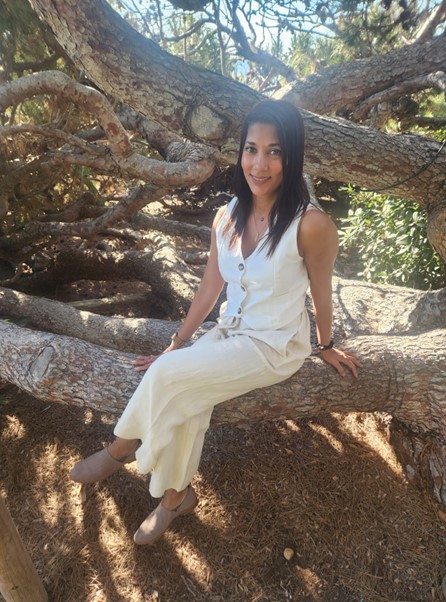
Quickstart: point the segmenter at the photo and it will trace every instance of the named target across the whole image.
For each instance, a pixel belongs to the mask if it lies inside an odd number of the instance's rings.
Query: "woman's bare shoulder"
[[[226,204],[219,208],[214,218],[213,224],[213,228],[216,228],[224,215],[229,205],[230,204]]]
[[[320,235],[329,234],[337,229],[330,216],[321,209],[315,207],[307,210],[302,217],[301,220],[299,229],[301,234],[314,235]]]

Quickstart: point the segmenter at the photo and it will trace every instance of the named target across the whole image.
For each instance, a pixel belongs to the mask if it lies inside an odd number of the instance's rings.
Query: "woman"
[[[305,294],[309,283],[313,301],[320,356],[344,377],[346,365],[356,377],[359,362],[349,353],[336,348],[331,340],[332,314],[331,278],[338,246],[335,226],[327,215],[312,205],[303,176],[304,134],[302,118],[294,106],[283,101],[260,102],[248,115],[244,123],[235,175],[235,198],[218,212],[213,224],[210,254],[203,278],[184,321],[161,356],[140,357],[134,362],[136,370],[147,371],[113,431],[117,437],[111,445],[75,465],[70,477],[77,482],[86,483],[102,480],[136,458],[141,473],[151,472],[150,494],[162,500],[134,534],[136,544],[151,544],[159,538],[177,516],[192,512],[197,504],[197,497],[190,483],[198,466],[205,435],[214,405],[254,389],[278,383],[296,372],[311,352],[309,320],[305,307]],[[226,281],[228,300],[222,305],[218,325],[189,348],[179,349],[194,333],[215,305]]]

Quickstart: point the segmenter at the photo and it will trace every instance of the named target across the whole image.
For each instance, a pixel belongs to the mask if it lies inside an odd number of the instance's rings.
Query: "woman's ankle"
[[[169,510],[173,510],[177,508],[184,500],[186,496],[187,492],[187,488],[183,490],[178,492],[179,491],[172,489],[166,490],[164,494],[162,499],[162,503],[165,508]]]
[[[139,443],[139,439],[127,439],[116,437],[114,441],[109,445],[108,450],[111,456],[115,459],[121,461],[133,452],[135,451]]]

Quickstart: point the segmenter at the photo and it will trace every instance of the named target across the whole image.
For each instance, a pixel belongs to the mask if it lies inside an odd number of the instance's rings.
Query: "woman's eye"
[[[254,153],[256,149],[254,148],[256,147],[250,146],[246,146],[245,148],[245,152],[250,153]]]
[[[281,150],[279,149],[273,149],[270,154],[274,156],[281,156]]]

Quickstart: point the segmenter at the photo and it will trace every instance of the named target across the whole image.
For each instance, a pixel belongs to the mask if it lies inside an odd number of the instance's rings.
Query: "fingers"
[[[135,371],[139,372],[147,370],[150,366],[155,360],[158,356],[152,355],[150,356],[140,356],[133,360],[132,363],[134,367]]]
[[[361,368],[363,366],[362,365],[355,356],[349,353],[345,353],[346,359],[345,357],[344,363],[351,371],[356,379],[358,376],[358,372],[357,368]]]
[[[133,359],[132,364],[136,365],[140,365],[145,363],[151,358],[149,357],[154,357],[152,356],[138,356],[134,361]]]
[[[321,356],[324,360],[335,368],[342,377],[346,376],[345,366],[349,369],[356,379],[358,376],[358,368],[362,367],[361,363],[357,359],[353,354],[336,348],[333,348],[324,352],[321,352]]]
[[[348,359],[343,360],[345,361],[340,361],[347,366],[350,370],[355,378],[357,378],[358,374],[357,367],[354,362]],[[342,376],[345,376],[345,372],[344,370]]]

